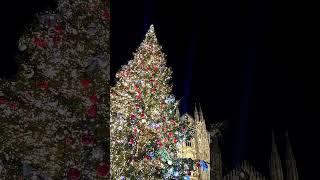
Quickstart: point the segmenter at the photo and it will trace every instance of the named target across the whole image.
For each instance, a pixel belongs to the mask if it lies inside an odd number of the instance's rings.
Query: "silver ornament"
[[[18,46],[19,51],[25,51],[27,48],[27,46],[23,43],[20,42]]]
[[[88,34],[92,36],[96,34],[97,30],[97,28],[95,24],[93,23],[89,25],[87,31]]]

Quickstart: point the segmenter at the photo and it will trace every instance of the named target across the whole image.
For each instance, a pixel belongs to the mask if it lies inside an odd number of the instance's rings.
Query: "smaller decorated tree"
[[[20,52],[17,57],[19,70],[15,80],[9,81],[4,79],[0,81],[0,179],[28,179],[32,178],[71,179],[107,179],[109,170],[108,165],[108,141],[109,97],[109,22],[110,18],[108,2],[99,0],[58,0],[56,10],[39,14],[37,19],[26,31],[19,40],[19,48]]]
[[[166,62],[164,53],[162,53],[161,48],[157,41],[153,26],[151,26],[142,43],[135,54],[133,59],[116,74],[118,80],[115,86],[111,88],[111,168],[111,175],[112,179],[126,178],[133,179],[168,179],[174,176],[177,170],[183,176],[184,169],[177,157],[177,143],[184,141],[192,136],[192,130],[179,121],[179,117],[177,113],[178,103],[175,98],[171,93],[172,87],[169,83],[172,72],[170,68],[166,67]]]

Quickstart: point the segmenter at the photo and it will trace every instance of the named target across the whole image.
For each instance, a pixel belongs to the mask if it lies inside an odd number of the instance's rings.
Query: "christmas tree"
[[[0,80],[0,179],[26,179],[40,177],[47,179],[106,179],[109,173],[107,162],[109,157],[108,150],[108,139],[109,97],[109,24],[110,18],[108,1],[96,0],[58,0],[57,9],[39,14],[37,20],[30,26],[26,30],[19,41],[19,47],[20,53],[16,56],[19,69],[15,79],[11,81],[4,79]]]
[[[133,59],[116,74],[117,82],[115,86],[111,88],[111,118],[110,123],[111,137],[111,179],[123,179],[127,178],[132,179],[168,179],[180,173],[180,177],[184,172],[183,166],[187,164],[182,165],[176,156],[178,144],[192,136],[192,130],[179,121],[179,116],[177,112],[178,104],[171,92],[173,87],[169,84],[172,72],[170,68],[166,67],[166,59],[161,47],[157,41],[153,26],[151,26],[146,35],[145,38],[135,54]]]

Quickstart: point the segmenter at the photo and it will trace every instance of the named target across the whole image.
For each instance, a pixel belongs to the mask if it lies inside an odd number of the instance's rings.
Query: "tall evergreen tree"
[[[172,87],[169,81],[171,78],[172,72],[170,68],[166,67],[166,62],[165,55],[162,51],[161,47],[158,43],[153,26],[151,26],[140,46],[134,54],[134,58],[115,75],[118,79],[115,86],[111,88],[111,175],[113,180],[121,177],[133,179],[155,179],[170,178],[174,173],[178,161],[176,156],[178,143],[191,136],[191,132],[189,128],[185,127],[179,122],[179,118],[176,113],[179,104],[171,93]]]

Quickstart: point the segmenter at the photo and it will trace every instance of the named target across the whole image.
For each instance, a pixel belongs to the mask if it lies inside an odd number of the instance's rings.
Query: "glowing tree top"
[[[164,177],[169,178],[174,172],[177,165],[176,162],[177,143],[182,141],[188,136],[190,136],[190,131],[179,122],[179,117],[176,113],[178,104],[172,94],[171,96],[172,87],[169,83],[172,72],[170,68],[166,67],[165,55],[162,51],[155,34],[154,28],[152,24],[143,41],[134,56],[133,60],[129,61],[128,65],[123,66],[121,70],[116,75],[118,81],[111,91],[111,164],[112,178],[127,177],[131,178],[160,179]]]

